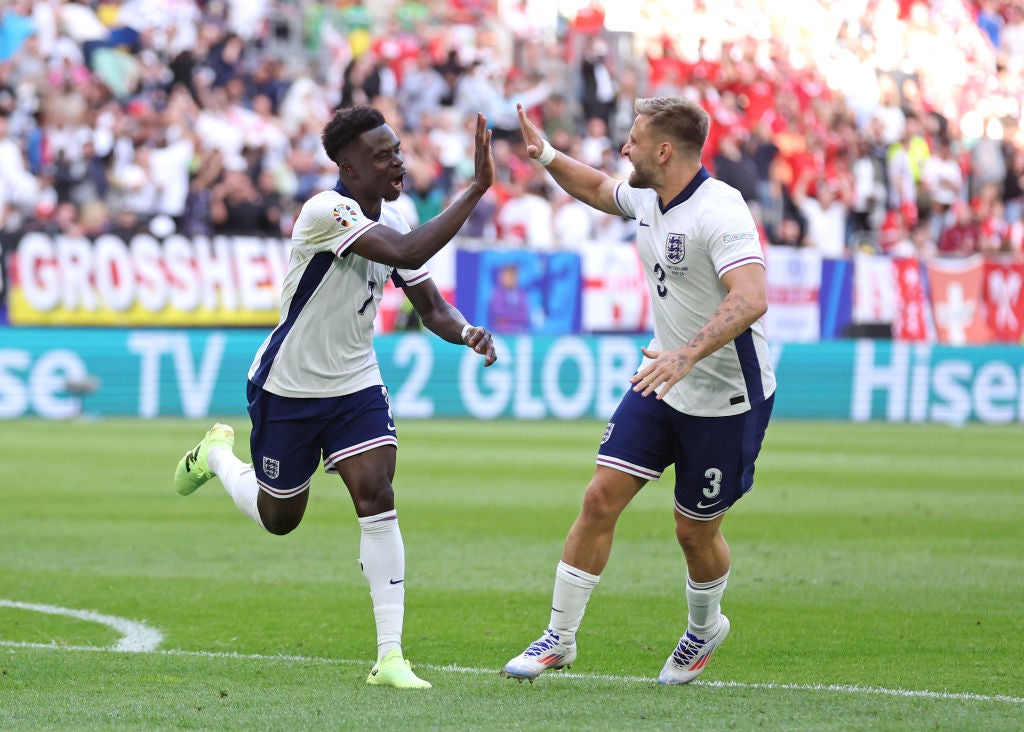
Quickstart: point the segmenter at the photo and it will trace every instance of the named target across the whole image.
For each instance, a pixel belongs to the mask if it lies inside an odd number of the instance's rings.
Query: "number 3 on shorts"
[[[703,493],[706,498],[712,499],[718,496],[721,490],[722,471],[717,468],[710,468],[705,471],[704,476],[710,483],[703,489]]]

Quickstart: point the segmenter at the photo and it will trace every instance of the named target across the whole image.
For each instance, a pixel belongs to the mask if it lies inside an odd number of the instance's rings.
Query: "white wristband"
[[[549,166],[554,160],[556,156],[556,151],[549,141],[544,139],[540,154],[536,159],[536,162],[545,167]]]
[[[465,343],[467,334],[475,327],[467,323],[464,327],[462,331],[461,338]]]

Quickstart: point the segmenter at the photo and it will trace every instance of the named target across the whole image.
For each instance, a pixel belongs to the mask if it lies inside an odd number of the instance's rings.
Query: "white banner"
[[[776,246],[768,246],[766,254],[768,297],[768,309],[765,319],[766,337],[773,342],[817,342],[820,337],[820,322],[819,293],[821,285],[822,257],[818,250]]]
[[[608,242],[592,242],[581,248],[581,263],[583,280],[582,301],[582,328],[584,332],[648,332],[653,330],[649,293],[640,259],[633,245]]]
[[[852,312],[852,322],[856,324],[870,324],[893,323],[897,314],[897,304],[899,298],[895,267],[891,258],[884,255],[858,253],[853,256],[854,274]]]

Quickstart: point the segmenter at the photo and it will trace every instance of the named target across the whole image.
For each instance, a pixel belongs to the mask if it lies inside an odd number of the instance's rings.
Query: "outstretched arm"
[[[457,234],[469,216],[476,204],[494,181],[494,163],[491,148],[491,131],[486,129],[487,119],[478,113],[475,140],[475,175],[465,191],[442,212],[406,234],[402,234],[386,226],[374,226],[352,243],[348,250],[366,259],[388,265],[405,269],[416,269],[422,266]]]
[[[473,326],[463,335],[467,322],[461,312],[445,300],[432,280],[428,279],[420,284],[404,288],[405,293],[426,327],[431,331],[448,342],[466,345],[485,357],[484,367],[489,366],[495,362],[497,358],[491,333],[481,326]]]
[[[767,309],[767,294],[765,270],[761,264],[748,264],[729,271],[721,279],[729,291],[707,323],[683,346],[673,350],[651,351],[646,348],[641,349],[644,355],[654,360],[632,377],[633,390],[645,396],[657,391],[656,398],[662,399],[673,386],[684,378],[700,360],[732,341],[763,316]]]
[[[557,151],[553,160],[545,167],[558,185],[575,198],[603,212],[618,215],[622,214],[614,199],[614,191],[618,181],[600,171]],[[527,116],[521,103],[517,107],[523,137],[529,156],[536,161],[541,157],[545,141],[540,132]]]

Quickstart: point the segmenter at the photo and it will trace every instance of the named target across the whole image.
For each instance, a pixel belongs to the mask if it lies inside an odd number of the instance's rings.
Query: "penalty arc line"
[[[1024,698],[1005,695],[984,695],[969,693],[895,689],[879,687],[839,684],[802,684],[771,682],[714,681],[697,679],[688,685],[701,687],[748,690],[777,690],[803,692],[823,692],[926,699],[1024,705]],[[134,651],[156,655],[219,659],[235,659],[245,661],[315,663],[338,665],[367,665],[372,662],[362,659],[343,659],[296,655],[243,654],[232,652],[195,651],[169,649],[163,650]],[[627,675],[589,674],[561,671],[546,677],[553,681],[559,678],[588,681],[604,681],[616,683],[633,683],[656,684],[653,678]],[[108,653],[125,651],[115,647],[79,646],[7,641],[0,641],[0,647],[66,651],[71,652],[95,652]],[[497,670],[448,665],[417,663],[416,667],[434,671],[478,675],[497,675]]]
[[[81,610],[49,605],[20,602],[0,598],[0,606],[16,609],[75,618],[81,620],[105,625],[120,633],[122,637],[110,650],[130,652],[145,652],[155,650],[163,640],[163,635],[158,631],[140,622],[87,610]]]

